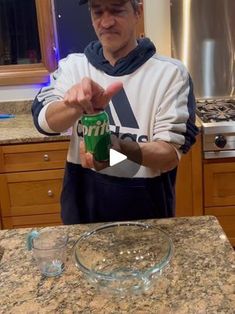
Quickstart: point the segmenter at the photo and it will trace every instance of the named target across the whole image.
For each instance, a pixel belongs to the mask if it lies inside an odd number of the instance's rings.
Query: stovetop
[[[210,158],[226,158],[235,157],[235,99],[216,99],[211,100],[197,100],[196,113],[201,125],[204,157],[207,159]]]
[[[230,122],[235,121],[235,100],[233,99],[222,100],[218,99],[220,100],[198,100],[197,102],[197,106],[196,111],[197,115],[201,120],[202,122],[207,123],[211,123],[215,124],[221,122]]]

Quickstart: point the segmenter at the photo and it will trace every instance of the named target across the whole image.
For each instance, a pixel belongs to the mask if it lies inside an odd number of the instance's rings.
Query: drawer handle
[[[43,158],[44,160],[45,161],[49,161],[49,155],[48,154],[44,154]]]
[[[52,190],[48,190],[48,193],[47,193],[49,197],[53,197],[54,194]]]

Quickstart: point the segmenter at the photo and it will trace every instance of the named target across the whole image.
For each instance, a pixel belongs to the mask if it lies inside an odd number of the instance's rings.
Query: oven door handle
[[[231,150],[227,151],[216,151],[204,152],[204,158],[207,159],[229,158],[235,157],[235,150]]]

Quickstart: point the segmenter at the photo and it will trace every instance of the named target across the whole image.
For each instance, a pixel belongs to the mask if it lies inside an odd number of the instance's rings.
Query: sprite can
[[[92,153],[96,161],[105,161],[109,160],[109,150],[111,143],[108,115],[105,111],[103,111],[96,114],[86,114],[82,116],[81,121],[83,130],[83,134],[86,151]]]

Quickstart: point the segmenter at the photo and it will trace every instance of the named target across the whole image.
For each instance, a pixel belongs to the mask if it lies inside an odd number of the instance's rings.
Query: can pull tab
[[[28,234],[26,240],[27,251],[28,249],[29,251],[32,250],[33,244],[33,239],[37,238],[39,236],[39,232],[35,230],[34,230],[29,233]]]

